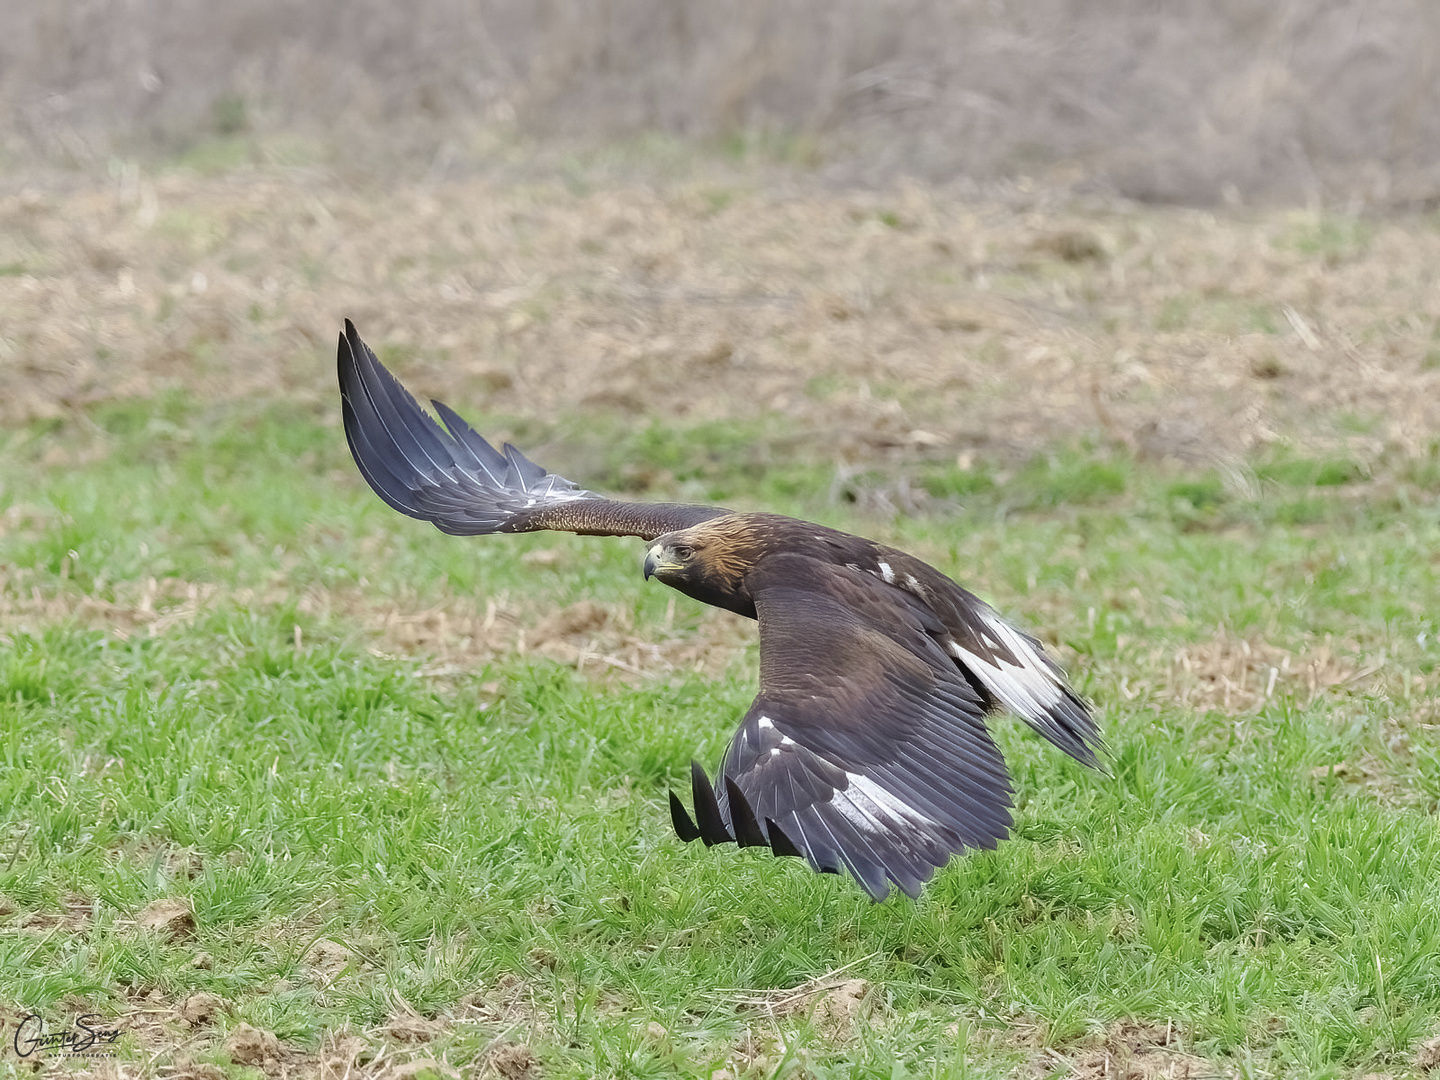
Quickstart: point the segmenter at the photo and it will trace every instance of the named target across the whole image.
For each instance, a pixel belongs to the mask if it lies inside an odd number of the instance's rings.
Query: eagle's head
[[[737,514],[658,536],[647,550],[642,568],[646,579],[653,577],[692,598],[754,618],[756,609],[744,582],[745,571],[754,564],[747,530],[733,528]],[[730,528],[716,524],[730,521]]]

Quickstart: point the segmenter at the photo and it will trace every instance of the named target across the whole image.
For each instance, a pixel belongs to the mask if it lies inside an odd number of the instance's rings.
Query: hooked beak
[[[648,581],[654,574],[659,565],[661,556],[662,549],[660,545],[656,544],[651,546],[647,551],[643,565],[644,580]]]

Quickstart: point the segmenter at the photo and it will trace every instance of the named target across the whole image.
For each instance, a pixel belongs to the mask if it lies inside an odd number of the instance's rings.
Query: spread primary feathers
[[[534,464],[507,443],[499,452],[445,405],[432,402],[444,426],[430,418],[376,358],[347,319],[337,353],[346,438],[360,471],[377,494],[394,509],[456,535],[554,530],[585,534],[637,536],[648,542],[643,571],[695,599],[759,621],[760,689],[711,782],[699,764],[692,765],[694,819],[672,793],[672,821],[681,839],[769,847],[778,855],[802,856],[816,871],[849,872],[875,901],[887,897],[893,884],[913,898],[951,855],[972,848],[992,848],[1009,833],[1012,788],[1006,766],[986,727],[986,716],[1005,707],[1075,759],[1094,767],[1102,741],[1091,713],[1038,643],[933,567],[897,549],[795,518],[702,506],[621,502],[584,490]]]

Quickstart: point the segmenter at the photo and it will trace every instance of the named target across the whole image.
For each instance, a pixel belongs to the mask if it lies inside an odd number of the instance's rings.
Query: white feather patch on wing
[[[863,774],[847,772],[848,786],[844,791],[835,790],[830,800],[844,817],[859,829],[873,835],[884,835],[895,831],[897,826],[906,825],[913,827],[934,825],[933,820],[917,810]]]
[[[1027,639],[992,611],[982,610],[979,615],[998,643],[1021,662],[1018,666],[997,658],[979,656],[965,649],[952,639],[947,644],[952,654],[965,663],[987,688],[1011,710],[1033,723],[1044,723],[1050,710],[1064,699],[1064,691],[1050,664]]]

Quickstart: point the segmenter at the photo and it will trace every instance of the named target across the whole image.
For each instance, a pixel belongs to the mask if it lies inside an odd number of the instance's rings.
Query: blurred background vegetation
[[[825,170],[838,179],[878,182],[902,173],[929,181],[1023,176],[1089,185],[1143,201],[1328,200],[1387,206],[1429,204],[1440,192],[1440,6],[1421,0],[1110,0],[1078,4],[1063,0],[799,0],[782,4],[751,0],[709,5],[672,0],[250,0],[7,0],[0,10],[0,144],[9,159],[103,164],[109,154],[173,153],[217,138],[256,137],[283,159],[285,134],[305,149],[353,166],[444,172],[493,158],[498,139],[592,144],[650,134],[702,140],[732,152],[760,152]]]

